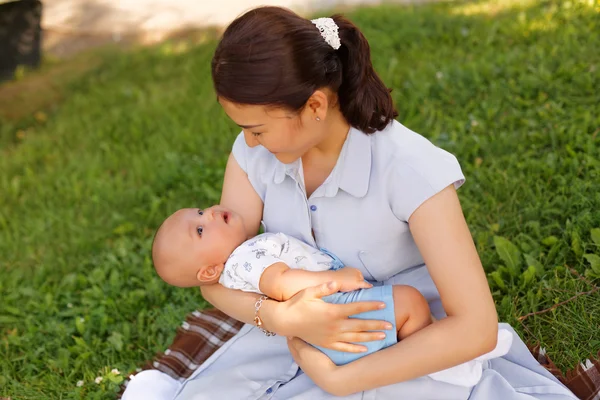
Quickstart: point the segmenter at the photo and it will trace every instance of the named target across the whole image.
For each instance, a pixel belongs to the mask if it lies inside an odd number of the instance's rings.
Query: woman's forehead
[[[263,125],[274,119],[278,119],[287,116],[288,113],[284,110],[266,106],[264,105],[253,105],[233,103],[233,102],[220,98],[219,101],[227,115],[237,124],[241,126],[250,126]]]

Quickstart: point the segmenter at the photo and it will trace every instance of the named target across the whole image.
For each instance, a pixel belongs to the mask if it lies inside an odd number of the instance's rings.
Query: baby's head
[[[180,209],[166,219],[157,231],[152,248],[152,256],[155,268],[160,277],[167,283],[180,287],[189,287],[217,283],[227,260],[233,250],[245,241],[247,236],[242,218],[237,214],[220,206],[214,206],[204,210],[194,208]]]

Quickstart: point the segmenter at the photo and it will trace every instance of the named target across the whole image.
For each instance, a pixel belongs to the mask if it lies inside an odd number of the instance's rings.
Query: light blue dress
[[[394,121],[386,130],[367,135],[355,129],[350,130],[336,166],[325,182],[307,199],[304,189],[301,160],[285,166],[261,146],[249,148],[240,134],[233,147],[233,154],[264,203],[263,221],[267,232],[281,232],[298,238],[315,247],[325,248],[338,256],[345,264],[359,268],[367,279],[392,284],[406,284],[416,287],[428,300],[435,316],[440,319],[444,314],[438,294],[414,242],[407,223],[410,216],[423,202],[451,184],[458,188],[465,180],[455,156],[436,147],[425,138]],[[295,364],[282,337],[267,337],[252,326],[246,326],[196,370],[194,374],[180,385],[175,396],[176,400],[299,399],[314,400],[335,398],[316,386]],[[468,388],[444,383],[425,377],[351,395],[345,399],[379,400],[460,399],[507,400],[542,399],[546,400],[577,399],[574,395],[536,362],[520,339],[515,337],[510,351],[506,356],[486,362],[482,379],[474,388]]]

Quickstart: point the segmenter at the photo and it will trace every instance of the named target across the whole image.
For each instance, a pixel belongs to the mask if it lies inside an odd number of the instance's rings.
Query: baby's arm
[[[361,272],[358,269],[347,267],[334,271],[309,271],[289,268],[284,262],[278,262],[265,269],[260,278],[259,287],[260,291],[271,298],[280,301],[286,301],[300,291],[309,287],[313,287],[331,281],[335,281],[341,284],[340,291],[355,290],[361,288],[368,288],[372,286],[364,280]]]

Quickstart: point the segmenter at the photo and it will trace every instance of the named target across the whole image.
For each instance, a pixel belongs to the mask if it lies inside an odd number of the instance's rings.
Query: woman
[[[380,307],[379,301],[341,305],[326,304],[319,298],[337,291],[337,283],[305,290],[287,302],[269,300],[259,301],[259,295],[227,289],[219,285],[203,288],[202,295],[218,309],[248,324],[208,360],[182,385],[158,372],[143,373],[131,382],[123,399],[145,398],[208,399],[327,399],[338,396],[350,399],[575,399],[573,395],[535,361],[516,334],[509,354],[485,363],[482,380],[472,389],[434,381],[424,375],[468,361],[495,348],[498,326],[497,317],[487,281],[459,204],[456,189],[465,181],[456,158],[393,120],[397,115],[388,90],[372,68],[368,42],[352,23],[340,16],[311,22],[281,8],[267,7],[253,10],[234,21],[226,30],[213,58],[212,73],[218,100],[229,117],[244,130],[234,144],[226,169],[221,203],[241,214],[251,237],[257,233],[262,220],[267,231],[283,232],[335,253],[345,264],[360,268],[366,278],[378,284],[408,284],[422,291],[439,321],[391,347],[341,367],[335,366],[325,355],[306,343],[349,352],[362,351],[362,346],[354,343],[376,340],[386,327],[385,322],[352,319],[348,316]]]

